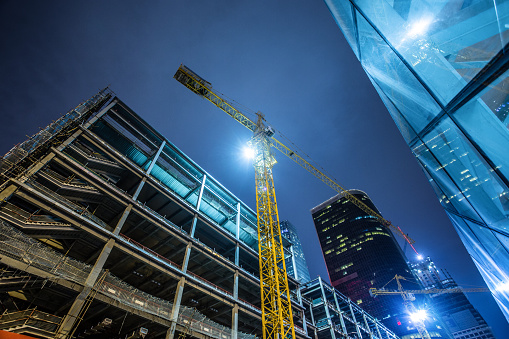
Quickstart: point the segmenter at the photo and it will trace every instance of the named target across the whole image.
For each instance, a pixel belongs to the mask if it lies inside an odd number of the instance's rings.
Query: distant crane
[[[258,111],[256,123],[247,117],[219,94],[212,89],[212,85],[187,67],[181,64],[173,78],[195,93],[208,100],[254,133],[251,142],[255,152],[254,160],[257,212],[261,300],[263,339],[284,339],[295,338],[295,333],[281,236],[272,170],[276,161],[272,152],[271,147],[275,148],[317,177],[326,184],[345,197],[368,215],[372,216],[385,226],[393,230],[404,238],[412,247],[414,241],[404,234],[400,228],[393,225],[372,209],[346,190],[327,175],[308,162],[302,155],[286,146],[274,137],[275,131],[271,126],[267,125],[263,115]]]
[[[414,315],[414,323],[418,331],[422,338],[430,339],[430,335],[426,329],[421,311],[417,310],[414,304],[412,303],[415,299],[414,294],[442,294],[466,292],[489,292],[489,288],[467,288],[465,289],[460,287],[447,289],[440,289],[434,288],[422,290],[404,290],[401,284],[400,280],[409,280],[399,275],[395,275],[395,277],[389,281],[386,285],[395,279],[398,286],[398,290],[393,290],[370,288],[369,292],[371,296],[375,297],[379,295],[400,295],[403,299],[406,310],[410,315]]]

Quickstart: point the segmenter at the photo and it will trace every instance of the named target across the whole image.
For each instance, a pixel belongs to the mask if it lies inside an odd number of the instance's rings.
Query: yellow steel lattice
[[[284,257],[277,206],[272,171],[272,167],[275,161],[271,153],[270,139],[265,133],[261,115],[259,115],[258,126],[253,139],[253,145],[255,149],[255,158],[254,162],[256,191],[259,249],[259,258],[263,335],[263,339],[295,338],[295,335],[289,290]]]

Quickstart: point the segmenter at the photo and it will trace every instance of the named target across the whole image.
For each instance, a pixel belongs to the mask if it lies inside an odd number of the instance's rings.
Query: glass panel
[[[439,1],[435,2],[417,1],[395,1],[391,3],[384,0],[357,0],[357,4],[369,21],[373,23],[385,38],[426,83],[445,106],[487,63],[494,55],[501,51],[508,36],[507,18],[509,11],[509,1],[498,1],[495,9],[493,1],[483,0],[458,2],[454,1]]]
[[[325,0],[334,18],[338,24],[342,31],[347,41],[358,58],[359,58],[358,52],[358,48],[356,36],[356,26],[353,19],[353,9],[351,3],[346,1],[339,1],[334,4],[332,3],[336,1]]]
[[[459,205],[473,205],[482,219],[492,227],[508,231],[509,221],[506,211],[509,206],[504,194],[506,188],[495,173],[485,162],[472,145],[452,122],[447,117],[431,132],[423,140],[426,144],[427,150],[414,150],[417,156],[422,156],[421,161],[432,166],[440,165],[435,168],[429,168],[430,173],[435,172],[434,179],[440,178],[438,173],[443,172],[444,184],[449,181],[450,190],[459,189],[448,198],[461,213],[463,212]],[[438,163],[433,163],[430,156],[425,153],[430,153],[437,159]],[[444,192],[448,191],[436,180]],[[446,175],[451,178],[444,177]]]
[[[481,221],[480,218],[466,199],[460,188],[455,183],[449,175],[443,164],[438,162],[429,148],[424,144],[420,143],[413,151],[420,163],[433,178],[435,183],[446,196],[446,199],[441,199],[441,203],[444,207],[449,208],[449,202],[461,214],[470,218]]]
[[[416,136],[415,132],[403,115],[399,110],[393,103],[390,98],[389,99],[373,79],[368,75],[368,76],[378,93],[384,103],[402,135],[407,143],[410,143]]]
[[[420,131],[442,110],[435,101],[423,87],[422,85],[401,61],[393,51],[366,21],[363,17],[358,16],[358,23],[360,39],[361,58],[363,66],[371,77],[372,82],[376,82],[378,91],[383,91],[389,100],[396,106],[413,128],[417,131]]]
[[[500,172],[504,175],[506,179],[509,178],[509,159],[506,152],[509,148],[509,132],[508,127],[509,121],[508,117],[509,109],[509,80],[507,79],[509,72],[505,72],[494,84],[482,92],[480,98],[474,98],[458,110],[453,116],[463,128],[478,147],[485,153]],[[504,205],[505,210],[509,213],[509,192],[505,191],[500,193],[506,201]]]

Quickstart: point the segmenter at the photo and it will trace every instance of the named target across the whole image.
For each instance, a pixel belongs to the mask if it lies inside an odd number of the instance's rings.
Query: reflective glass
[[[383,0],[359,0],[354,2],[365,16],[370,21],[407,63],[429,87],[444,106],[486,65],[486,63],[503,48],[502,39],[507,36],[506,18],[509,11],[509,1],[498,1],[496,8],[493,1],[484,0],[459,2],[455,1],[440,1],[436,2],[418,1],[398,1],[390,2]]]
[[[494,227],[505,229],[509,224],[505,210],[504,192],[506,188],[495,173],[451,120],[447,117],[438,126],[423,139],[427,146],[440,163],[442,167],[436,170],[445,170],[460,190],[456,196],[448,197],[451,201],[456,200],[461,203],[464,199],[472,204],[484,221]]]
[[[332,14],[342,31],[342,32],[358,58],[358,47],[356,37],[356,26],[354,23],[354,11],[350,2],[337,2],[337,7],[332,6],[331,1],[325,0],[329,3],[329,7],[332,13]]]
[[[362,16],[358,15],[357,19],[358,25],[360,50],[361,52],[361,61],[365,69],[370,75],[372,79],[391,101],[394,105],[398,107],[410,125],[417,131],[421,131],[441,110],[436,102],[422,86],[422,85],[402,62],[394,52],[383,40],[366,20]]]
[[[436,158],[427,145],[420,143],[412,150],[425,170],[432,175],[435,183],[446,196],[447,201],[441,198],[441,203],[444,207],[449,208],[447,200],[452,204],[457,211],[463,215],[475,220],[481,221],[480,217],[477,214],[464,195],[462,189],[455,184],[446,168],[448,164],[444,164]],[[429,147],[435,146],[434,144]]]
[[[508,112],[509,114],[509,81],[507,78],[509,72],[506,72],[494,83],[481,93],[481,95],[471,100],[457,111],[454,115],[455,120],[460,124],[474,142],[489,158],[496,168],[504,175],[506,179],[509,178],[509,157],[507,157],[507,151],[509,148]],[[505,210],[509,213],[509,193],[507,189],[500,193],[500,199],[505,201],[504,206]]]

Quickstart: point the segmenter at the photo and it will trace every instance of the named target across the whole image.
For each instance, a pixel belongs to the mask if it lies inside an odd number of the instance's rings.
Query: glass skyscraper
[[[509,58],[509,0],[457,0],[453,1],[397,0],[325,0],[331,12],[431,183],[441,203],[505,316],[509,321],[509,130],[509,82],[508,78]]]
[[[442,320],[444,324],[451,333],[454,339],[467,339],[472,338],[491,339],[495,339],[491,329],[482,316],[469,301],[463,292],[455,293],[439,293],[429,294],[432,305],[436,313]],[[414,274],[425,289],[456,289],[458,286],[452,277],[444,271],[440,271],[429,257],[412,263],[410,265]]]
[[[280,221],[280,227],[282,236],[288,239],[292,244],[292,256],[285,259],[286,263],[286,267],[288,276],[292,276],[296,278],[300,283],[305,283],[311,280],[306,260],[304,254],[301,242],[296,229],[294,225],[287,220]]]
[[[391,295],[374,298],[369,293],[370,288],[382,288],[392,280],[396,274],[407,277],[411,277],[411,271],[401,250],[391,232],[374,217],[368,215],[344,197],[344,194],[338,194],[312,209],[311,212],[332,286],[345,295],[367,312],[380,320],[390,329],[400,336],[416,332],[412,325],[403,305],[403,299],[398,295]],[[348,191],[372,209],[378,211],[367,194],[359,190]],[[411,285],[407,286],[403,281],[405,289],[416,288]],[[388,285],[387,287],[396,288],[398,286]]]

